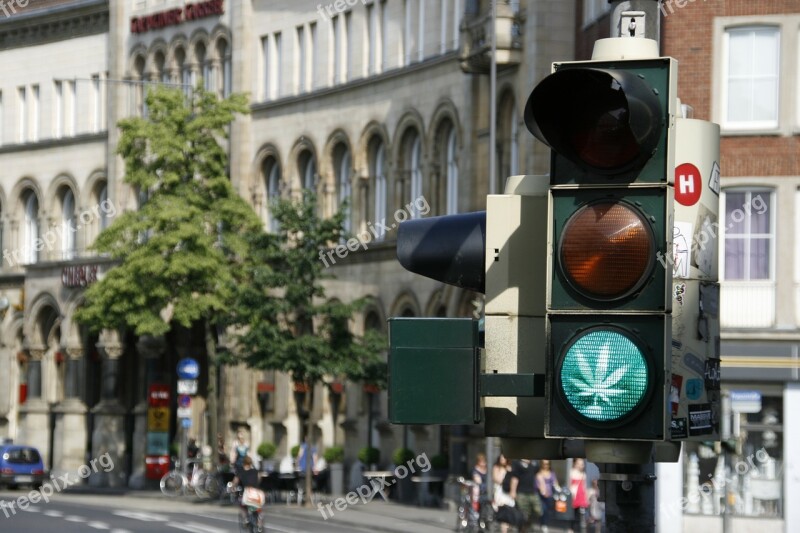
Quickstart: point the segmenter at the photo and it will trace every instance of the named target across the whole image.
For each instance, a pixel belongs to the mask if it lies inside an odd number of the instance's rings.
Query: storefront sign
[[[759,391],[751,390],[745,390],[741,391],[737,390],[732,390],[730,393],[731,407],[732,410],[739,413],[759,413],[762,409],[762,396]]]
[[[69,288],[84,287],[89,285],[97,281],[98,265],[75,265],[73,266],[66,266],[62,268],[62,285]]]
[[[223,0],[208,0],[206,1],[193,4],[188,4],[182,8],[178,8],[155,13],[139,17],[132,17],[130,28],[131,33],[142,33],[167,27],[181,24],[185,22],[224,14],[224,9]]]

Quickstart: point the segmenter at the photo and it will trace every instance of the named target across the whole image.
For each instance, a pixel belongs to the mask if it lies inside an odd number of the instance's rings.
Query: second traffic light
[[[665,387],[669,375],[671,327],[671,273],[655,259],[671,250],[674,153],[673,125],[676,108],[676,61],[658,56],[654,45],[649,56],[634,60],[607,58],[597,61],[561,63],[532,92],[525,110],[525,122],[532,134],[552,148],[551,169],[547,310],[547,391],[545,433],[548,437],[603,439],[664,440],[667,424]],[[605,51],[631,46],[640,39],[609,39]],[[618,57],[631,56],[621,49]]]

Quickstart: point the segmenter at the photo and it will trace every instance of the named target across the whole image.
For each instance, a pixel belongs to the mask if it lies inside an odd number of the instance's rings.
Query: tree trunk
[[[311,441],[313,433],[313,416],[315,383],[309,384],[309,390],[307,398],[308,403],[306,435],[305,440],[305,487],[306,497],[303,503],[304,507],[312,507],[312,464],[314,456],[313,449]]]
[[[209,414],[208,425],[208,441],[213,451],[211,457],[213,466],[216,466],[218,462],[217,445],[218,423],[217,392],[217,376],[216,343],[214,337],[210,320],[206,319],[204,324],[205,334],[205,340],[208,364],[207,410]]]

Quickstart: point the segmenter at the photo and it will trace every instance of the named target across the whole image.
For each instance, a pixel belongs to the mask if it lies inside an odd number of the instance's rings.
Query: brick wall
[[[683,102],[694,106],[695,118],[709,120],[711,115],[712,95],[712,53],[720,53],[713,48],[713,22],[715,17],[793,13],[800,12],[800,0],[704,0],[686,1],[682,9],[676,0],[672,0],[673,12],[665,5],[667,15],[662,21],[662,49],[666,55],[673,56],[680,61],[679,80],[679,94]],[[724,136],[721,145],[721,167],[724,176],[757,176],[800,175],[800,160],[797,155],[800,150],[800,139],[796,136]]]

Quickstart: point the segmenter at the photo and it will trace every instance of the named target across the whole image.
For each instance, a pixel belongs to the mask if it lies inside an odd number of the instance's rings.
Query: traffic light
[[[547,318],[547,382],[545,428],[546,437],[664,441],[668,421],[666,389],[670,365],[672,272],[657,260],[671,252],[677,65],[672,58],[658,57],[655,45],[649,55],[631,61],[623,48],[600,61],[554,63],[553,73],[536,86],[527,102],[524,119],[529,130],[552,149],[549,200]],[[623,47],[636,39],[608,39]]]

